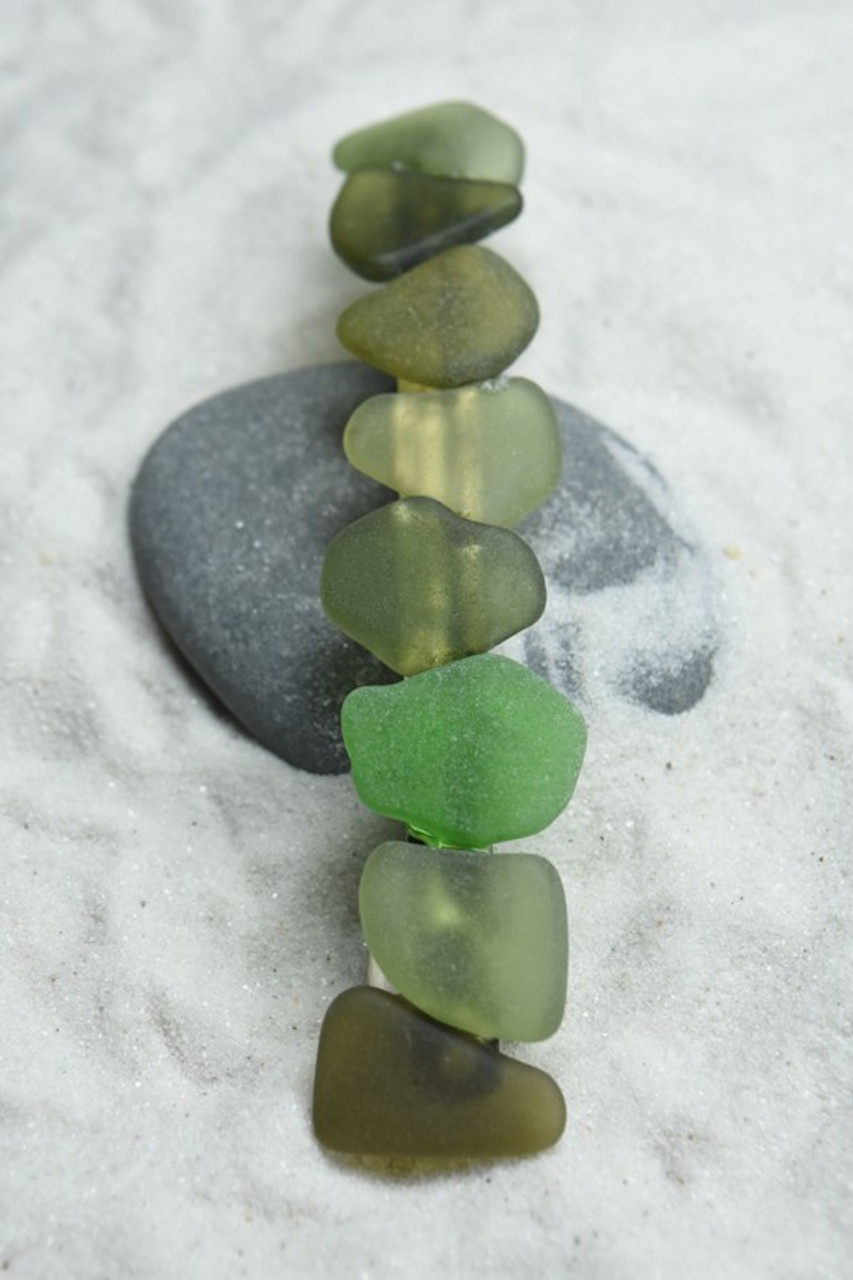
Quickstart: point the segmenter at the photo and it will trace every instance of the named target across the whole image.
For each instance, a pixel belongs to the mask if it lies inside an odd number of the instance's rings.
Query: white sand
[[[5,0],[0,21],[3,212],[0,321],[3,934],[6,944],[0,995],[0,1266],[17,1278],[564,1276],[822,1280],[853,1269],[850,1076],[851,554],[853,10],[841,0],[624,0],[406,6],[386,0],[86,0],[55,6]],[[529,153],[525,216],[494,240],[539,292],[544,326],[518,369],[611,425],[656,460],[715,562],[725,649],[711,693],[692,713],[670,720],[600,697],[591,718],[591,749],[575,802],[551,831],[526,843],[556,861],[567,885],[574,928],[570,1012],[558,1037],[522,1052],[561,1080],[572,1112],[565,1140],[545,1157],[431,1178],[387,1178],[326,1157],[310,1134],[309,1099],[317,1030],[331,996],[363,975],[355,896],[360,864],[388,826],[359,808],[347,781],[297,774],[217,715],[175,662],[139,595],[124,530],[127,489],[142,455],[163,425],[193,402],[239,381],[336,357],[333,317],[361,288],[328,251],[324,222],[338,184],[327,154],[341,132],[399,110],[462,95],[499,111],[525,135]]]

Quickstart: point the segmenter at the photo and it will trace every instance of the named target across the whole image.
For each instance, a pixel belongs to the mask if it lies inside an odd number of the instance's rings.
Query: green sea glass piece
[[[499,655],[483,654],[439,667],[392,686],[363,686],[349,693],[342,707],[342,734],[351,759],[354,785],[363,803],[375,811],[401,820],[428,844],[474,849],[535,833],[550,824],[568,803],[580,770],[587,740],[583,716],[553,686],[518,663]]]
[[[559,426],[549,398],[535,383],[519,377],[505,381],[416,394],[388,394],[371,397],[360,405],[347,423],[342,442],[351,465],[402,495],[430,495],[467,519],[511,527],[544,502],[561,477],[562,452]]]
[[[348,307],[338,319],[337,332],[341,343],[362,360],[401,379],[434,387],[450,387],[490,379],[508,367],[527,346],[537,329],[539,314],[535,296],[520,275],[501,257],[480,245],[462,245],[447,249]]]
[[[440,178],[408,171],[385,169],[362,169],[347,177],[331,213],[330,234],[334,250],[351,269],[368,280],[387,281],[452,245],[475,242],[512,221],[522,210],[522,197],[517,188],[508,184]]]
[[[558,1086],[546,1073],[501,1054],[496,1048],[430,1019],[398,997],[366,986],[343,991],[328,1009],[321,1031],[314,1084],[313,1117],[317,1139],[332,1150],[351,1154],[429,1158],[497,1158],[532,1154],[555,1144],[565,1128],[565,1104]]]
[[[535,622],[544,610],[546,595],[544,579],[536,556],[522,538],[506,529],[465,520],[431,498],[415,497],[388,504],[351,523],[332,540],[325,553],[321,581],[322,604],[330,620],[399,674],[411,675],[474,653],[482,653]]]
[[[519,185],[524,165],[524,148],[520,136],[501,120],[478,106],[466,102],[450,101],[403,114],[351,133],[338,142],[333,153],[334,163],[342,170],[351,171],[368,167],[399,167],[439,176],[485,180]]]
[[[568,935],[565,900],[559,875],[552,864],[540,856],[522,853],[492,854],[451,849],[433,850],[409,843],[387,842],[375,849],[365,864],[359,892],[361,923],[368,948],[389,982],[416,1007],[445,1023],[486,1038],[535,1041],[552,1036],[562,1021],[566,997]]]

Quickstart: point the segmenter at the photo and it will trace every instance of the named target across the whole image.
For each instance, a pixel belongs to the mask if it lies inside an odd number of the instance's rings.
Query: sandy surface
[[[555,1276],[820,1280],[848,1275],[853,1264],[850,1012],[851,649],[851,123],[853,12],[834,0],[726,0],[501,4],[251,0],[80,0],[72,6],[5,0],[0,33],[4,195],[0,247],[0,555],[3,910],[0,1020],[0,1267],[17,1278]],[[529,153],[525,216],[493,241],[537,289],[544,325],[518,369],[611,426],[655,461],[708,555],[722,645],[708,695],[688,714],[664,717],[607,694],[606,680],[589,699],[590,751],[573,806],[531,846],[557,863],[569,893],[573,943],[569,1016],[555,1039],[519,1052],[556,1075],[569,1099],[570,1127],[560,1146],[538,1159],[429,1176],[366,1169],[328,1157],[313,1141],[308,1108],[317,1030],[328,1002],[364,971],[355,897],[360,865],[389,826],[360,808],[347,780],[298,773],[242,735],[176,662],[139,594],[125,532],[126,495],[141,458],[164,424],[194,402],[235,383],[338,357],[333,318],[363,288],[328,251],[324,222],[339,182],[327,158],[334,139],[354,125],[445,97],[467,97],[500,112],[524,134]],[[651,581],[644,608],[593,601],[594,625],[634,632],[668,605]]]

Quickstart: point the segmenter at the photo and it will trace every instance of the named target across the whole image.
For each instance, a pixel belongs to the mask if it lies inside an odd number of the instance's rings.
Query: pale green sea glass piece
[[[351,1154],[427,1158],[496,1158],[527,1155],[543,1150],[559,1140],[566,1123],[565,1103],[557,1085],[546,1073],[501,1054],[495,1047],[427,1018],[400,998],[370,987],[356,987],[340,994],[328,1009],[321,1031],[314,1084],[313,1119],[317,1139],[332,1150]]]
[[[334,162],[340,169],[351,171],[368,167],[401,167],[439,176],[486,180],[519,185],[524,165],[524,148],[520,136],[501,120],[478,106],[466,102],[450,101],[403,114],[351,133],[338,142],[333,153]]]
[[[495,854],[448,849],[434,850],[410,843],[386,842],[374,850],[365,864],[358,895],[361,921],[367,947],[390,983],[416,1007],[445,1023],[486,1038],[533,1041],[549,1038],[559,1027],[565,1007],[568,952],[568,935],[565,900],[560,878],[554,866],[541,856],[521,853]]]
[[[519,536],[506,529],[465,520],[431,498],[415,497],[388,504],[353,522],[336,535],[326,550],[321,577],[321,595],[324,608],[331,621],[399,674],[411,675],[471,654],[482,653],[534,623],[544,610],[547,589],[536,555]]]
[[[337,327],[338,339],[356,356],[393,376],[431,387],[451,387],[493,378],[507,368],[530,343],[540,319],[535,296],[520,275],[501,257],[480,245],[462,245],[445,250],[351,305],[340,316]]]
[[[364,805],[407,824],[412,832],[430,844],[472,849],[526,836],[547,827],[568,803],[579,773],[587,740],[583,716],[553,686],[518,663],[498,655],[483,654],[439,667],[392,686],[362,686],[349,694],[342,707],[342,733],[351,760],[354,785]]]
[[[330,216],[330,236],[335,251],[352,270],[368,280],[387,281],[452,245],[476,242],[513,220],[521,212],[522,198],[517,188],[508,184],[440,178],[408,171],[386,169],[362,169],[350,175],[342,187]]]
[[[344,450],[353,466],[402,495],[429,495],[470,520],[511,527],[544,502],[559,481],[562,459],[560,431],[550,400],[536,384],[520,377],[508,380],[442,391],[374,396],[363,402],[348,421],[343,438]]]

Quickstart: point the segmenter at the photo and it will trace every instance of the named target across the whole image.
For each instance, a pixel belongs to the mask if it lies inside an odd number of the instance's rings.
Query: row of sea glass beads
[[[407,680],[397,685],[356,689],[343,704],[342,727],[359,797],[375,811],[402,820],[421,844],[387,841],[369,857],[360,885],[360,911],[368,948],[388,979],[411,1004],[447,1026],[437,1028],[396,998],[364,988],[344,993],[329,1010],[322,1035],[315,1094],[315,1125],[323,1142],[342,1150],[477,1155],[521,1153],[556,1141],[565,1119],[562,1098],[551,1079],[450,1028],[485,1038],[536,1040],[552,1035],[562,1019],[566,990],[567,924],[560,877],[550,863],[534,854],[484,855],[493,842],[523,837],[547,826],[569,801],[583,758],[586,729],[577,710],[552,687],[519,664],[485,651],[535,622],[545,606],[545,587],[538,561],[512,527],[545,499],[558,481],[561,459],[559,432],[550,401],[534,383],[500,376],[528,344],[538,325],[538,306],[528,286],[501,257],[473,243],[519,214],[523,149],[515,132],[480,109],[458,102],[416,112],[350,136],[336,148],[335,159],[349,174],[333,211],[330,230],[336,251],[359,275],[391,283],[347,308],[338,325],[339,338],[356,356],[397,377],[402,394],[377,396],[362,404],[347,424],[343,445],[352,464],[402,496],[344,529],[330,544],[323,569],[322,597],[329,618]],[[372,1072],[378,1068],[364,1037],[382,1044],[398,1092],[412,1041],[411,1019],[444,1039],[435,1063],[474,1054],[464,1075],[480,1078],[467,1108],[447,1110],[459,1081],[433,1081],[427,1097],[406,1099],[405,1140],[392,1133],[388,1109],[341,1090],[341,1070],[351,1074],[353,1052],[367,1054]]]

